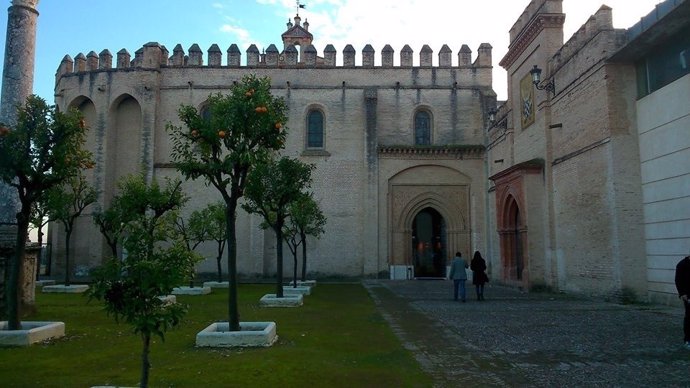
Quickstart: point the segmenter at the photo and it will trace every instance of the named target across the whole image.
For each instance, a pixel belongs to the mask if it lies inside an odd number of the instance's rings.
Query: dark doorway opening
[[[415,217],[412,227],[412,245],[414,272],[415,278],[441,278],[445,277],[446,268],[447,244],[446,224],[444,219],[439,212],[432,208],[428,207],[419,212]]]

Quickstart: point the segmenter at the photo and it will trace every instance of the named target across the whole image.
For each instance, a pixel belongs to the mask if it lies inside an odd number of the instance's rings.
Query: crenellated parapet
[[[193,44],[187,51],[178,43],[174,48],[171,56],[166,47],[155,42],[149,42],[135,52],[133,60],[126,48],[117,52],[114,65],[112,55],[107,49],[98,54],[93,50],[86,55],[78,53],[73,60],[68,54],[64,57],[56,72],[56,81],[64,75],[74,73],[138,68],[143,69],[159,69],[163,67],[180,67],[241,68],[243,63],[248,68],[351,68],[359,67],[366,68],[382,67],[387,69],[396,67],[407,68],[413,67],[414,52],[409,45],[405,44],[399,54],[399,65],[394,65],[395,51],[390,45],[385,45],[381,51],[378,64],[376,49],[369,43],[361,51],[361,65],[357,65],[357,53],[353,45],[349,44],[342,49],[342,65],[337,65],[338,54],[333,44],[328,44],[323,51],[323,56],[319,56],[316,48],[310,44],[300,50],[293,45],[287,45],[281,53],[273,43],[261,53],[254,43],[246,49],[244,61],[241,52],[236,44],[231,44],[228,48],[224,59],[220,46],[212,44],[205,54],[198,44]],[[478,49],[476,57],[472,62],[472,50],[466,45],[462,45],[457,54],[457,60],[453,64],[453,53],[450,47],[444,44],[441,48],[435,61],[434,50],[428,45],[423,45],[419,53],[419,67],[462,68],[492,68],[492,45],[483,42]]]
[[[615,30],[613,24],[612,9],[606,5],[602,5],[597,12],[588,19],[578,30],[555,54],[551,60],[551,68],[555,71],[561,67],[584,48],[590,41],[602,32],[615,32],[614,40],[610,43],[620,46],[624,43],[625,33],[625,29]],[[601,52],[602,57],[606,55],[606,52]]]

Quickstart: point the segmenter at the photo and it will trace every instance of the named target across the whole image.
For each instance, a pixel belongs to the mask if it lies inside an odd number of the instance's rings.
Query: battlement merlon
[[[115,68],[112,63],[113,57],[107,49],[98,54],[92,51],[86,56],[79,52],[73,61],[69,54],[65,56],[58,67],[56,74],[56,84],[63,75],[80,72],[127,69],[131,68],[150,69],[158,69],[162,67],[205,67],[203,53],[198,44],[193,44],[186,55],[181,45],[177,43],[170,58],[168,49],[156,42],[149,42],[135,52],[134,60],[125,48],[116,53]],[[324,50],[324,57],[319,57],[316,48],[312,45],[305,46],[301,59],[299,50],[289,44],[281,54],[272,43],[262,55],[256,45],[251,44],[246,51],[246,66],[251,68],[292,67],[310,68],[317,67],[329,67],[336,68],[337,53],[334,46],[329,43]],[[472,51],[468,46],[463,44],[458,53],[458,57],[455,68],[492,68],[492,45],[483,42],[478,49],[476,59],[472,63]],[[212,44],[207,52],[207,67],[222,67],[222,52],[217,44]],[[226,67],[235,68],[241,67],[241,52],[236,44],[232,44],[227,50],[227,58]],[[437,67],[446,68],[454,67],[452,61],[452,51],[448,45],[444,44],[438,54]],[[433,51],[429,45],[423,45],[419,55],[419,67],[434,67]],[[374,68],[376,53],[372,45],[367,44],[362,51],[362,68]],[[395,53],[392,47],[388,44],[382,49],[380,67],[387,68],[395,67],[393,61]],[[343,50],[343,68],[355,68],[356,52],[353,46],[348,44]],[[400,67],[413,67],[413,51],[409,45],[405,45],[400,53]]]
[[[518,39],[522,31],[531,23],[532,23],[534,18],[542,14],[563,14],[562,5],[562,0],[532,0],[512,27],[509,32],[510,36],[510,40],[509,47],[513,46],[514,42]]]
[[[554,55],[550,60],[549,68],[554,72],[567,62],[593,39],[602,32],[613,32],[622,37],[625,35],[625,29],[614,29],[613,24],[613,9],[603,4],[596,13],[590,17]],[[613,39],[612,44],[622,45],[622,40]],[[602,58],[607,53],[601,52]],[[618,48],[610,48],[614,50]]]

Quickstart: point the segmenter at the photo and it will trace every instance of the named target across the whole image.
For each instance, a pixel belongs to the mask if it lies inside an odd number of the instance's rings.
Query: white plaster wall
[[[675,266],[681,258],[690,254],[690,103],[690,74],[637,101],[637,116],[639,136],[644,215],[649,296],[652,301],[670,304],[678,298],[674,282]]]

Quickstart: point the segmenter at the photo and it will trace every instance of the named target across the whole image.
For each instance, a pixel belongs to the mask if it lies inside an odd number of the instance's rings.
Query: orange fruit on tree
[[[218,130],[218,135],[221,139],[225,138],[226,134],[225,131],[221,130],[219,132]]]
[[[198,135],[198,131],[195,129],[194,128],[191,132],[191,134],[193,137],[197,137]]]

